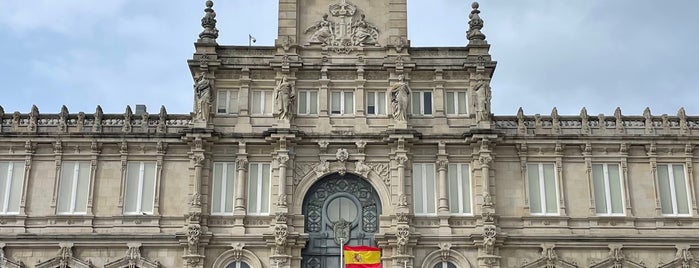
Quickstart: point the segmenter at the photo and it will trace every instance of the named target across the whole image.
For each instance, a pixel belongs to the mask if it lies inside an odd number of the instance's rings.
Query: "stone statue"
[[[333,32],[333,23],[328,20],[328,16],[326,13],[321,20],[305,30],[305,33],[313,32],[312,36],[308,40],[309,43],[320,43],[324,45],[329,45],[332,41],[334,35]]]
[[[360,17],[359,21],[356,22],[352,28],[352,43],[358,46],[371,45],[376,44],[378,37],[378,29],[375,27],[368,24],[365,20],[365,16],[363,13]]]
[[[390,86],[391,96],[391,102],[393,110],[393,116],[394,120],[399,121],[407,121],[408,115],[408,110],[410,99],[411,90],[407,83],[404,81],[404,77],[401,73],[398,78],[397,82]]]
[[[481,78],[474,87],[474,90],[477,94],[477,110],[476,112],[478,121],[490,120],[490,114],[491,88],[488,81]]]
[[[196,95],[195,118],[204,121],[208,120],[210,111],[210,98],[212,87],[210,80],[205,77],[205,73],[202,72],[196,82],[194,86],[195,91]]]
[[[274,97],[276,110],[278,114],[278,119],[291,119],[293,114],[293,103],[295,99],[295,92],[292,84],[287,81],[287,77],[283,75],[282,79],[275,89],[273,99]]]

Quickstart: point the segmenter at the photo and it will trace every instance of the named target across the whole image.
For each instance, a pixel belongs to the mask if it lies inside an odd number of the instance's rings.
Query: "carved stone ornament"
[[[76,268],[91,268],[93,267],[92,263],[88,260],[88,261],[81,260],[73,256],[73,243],[59,243],[60,249],[55,257],[49,260],[40,263],[35,266],[37,268],[69,268],[67,267]]]
[[[67,130],[67,119],[69,115],[69,113],[67,108],[64,104],[61,108],[61,112],[59,114],[59,119],[58,128],[59,132],[66,132]]]
[[[217,21],[216,19],[216,14],[212,7],[214,5],[213,1],[209,0],[206,3],[205,15],[201,20],[201,25],[204,30],[200,33],[199,37],[203,40],[216,40],[219,34],[219,32],[216,26]]]
[[[23,262],[21,261],[14,261],[10,259],[6,256],[4,251],[5,243],[0,243],[0,266],[4,268],[23,268],[25,267]]]
[[[350,233],[351,223],[346,221],[342,218],[340,218],[337,222],[333,223],[333,233],[335,242],[339,245],[341,244],[345,244],[349,241],[350,237]]]
[[[440,243],[438,244],[440,255],[440,259],[442,262],[446,262],[449,261],[451,250],[452,244],[450,243]]]
[[[103,112],[101,106],[98,105],[95,112],[94,117],[94,122],[92,128],[92,132],[101,132],[102,128],[103,120]]]
[[[407,247],[410,236],[410,229],[408,225],[406,225],[402,224],[397,227],[396,235],[397,247],[398,255],[405,255],[409,252],[407,252]]]
[[[124,115],[124,124],[123,122],[122,132],[127,133],[131,132],[132,130],[132,121],[133,113],[131,108],[128,104],[127,106]]]
[[[690,250],[689,245],[678,245],[676,254],[675,259],[663,265],[660,265],[659,268],[684,268],[699,267],[699,261],[696,260]]]
[[[538,268],[542,267],[549,268],[576,268],[579,266],[574,262],[569,262],[559,258],[555,250],[555,245],[548,245],[544,244],[542,247],[541,257],[533,262],[529,262],[521,268]]]
[[[275,253],[278,254],[283,254],[285,248],[287,244],[288,230],[288,226],[285,224],[276,224],[274,229],[275,249]]]
[[[590,268],[645,268],[646,266],[642,264],[627,259],[622,250],[622,245],[618,244],[610,244],[609,246],[610,250],[608,258],[591,266]]]
[[[336,159],[341,162],[344,162],[349,159],[349,154],[347,150],[343,148],[340,148],[336,153]]]
[[[165,133],[167,128],[166,124],[167,112],[165,106],[161,106],[158,119],[157,129],[157,133]]]
[[[473,2],[471,14],[469,16],[469,29],[467,35],[468,40],[485,40],[486,37],[481,31],[484,25],[484,21],[479,17],[480,11],[478,10],[479,6],[479,2]]]
[[[236,243],[231,244],[232,250],[233,251],[232,260],[235,262],[240,262],[242,259],[244,252],[243,250],[245,245],[246,244],[238,242]]]
[[[341,2],[336,4],[329,5],[329,13],[338,21],[331,21],[328,14],[324,14],[322,18],[309,27],[305,29],[304,33],[309,34],[308,44],[320,44],[324,46],[332,46],[339,47],[356,46],[377,45],[379,37],[379,29],[365,20],[365,14],[357,15],[357,7],[345,0],[341,0]],[[349,51],[335,51],[339,53],[349,53],[352,49],[348,47]]]
[[[28,131],[33,132],[37,131],[38,127],[38,123],[39,111],[36,105],[33,105],[30,112],[29,117],[29,122],[27,128]]]
[[[187,228],[187,252],[188,254],[193,255],[198,254],[199,240],[200,240],[201,232],[201,226],[198,224],[194,223],[190,223]]]
[[[273,96],[277,118],[281,120],[291,120],[293,116],[293,110],[295,99],[295,91],[293,83],[288,81],[287,76],[283,76],[280,82],[278,83],[273,92]]]
[[[483,253],[486,255],[494,255],[495,251],[495,245],[497,233],[496,228],[496,226],[492,225],[485,225],[483,231],[483,241],[482,245],[483,249]]]
[[[198,76],[196,81],[193,87],[195,91],[196,96],[195,101],[196,101],[195,106],[194,117],[195,121],[201,121],[205,122],[209,119],[211,107],[211,96],[213,88],[210,80],[206,76],[206,72],[201,72]]]
[[[141,244],[139,243],[129,243],[128,246],[129,247],[124,257],[120,259],[112,261],[112,262],[105,264],[104,268],[121,268],[125,267],[132,268],[159,268],[161,264],[157,261],[151,261],[144,258],[141,254],[140,250]]]

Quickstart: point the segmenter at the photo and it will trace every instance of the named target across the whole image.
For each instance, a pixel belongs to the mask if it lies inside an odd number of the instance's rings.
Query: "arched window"
[[[250,265],[245,262],[241,261],[237,261],[239,262],[233,262],[227,265],[226,268],[251,268]]]
[[[457,266],[451,262],[444,261],[446,262],[440,262],[436,264],[435,265],[433,268],[457,268]]]

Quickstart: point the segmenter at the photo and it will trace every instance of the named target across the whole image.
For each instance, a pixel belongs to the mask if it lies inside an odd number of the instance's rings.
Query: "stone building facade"
[[[697,183],[692,166],[698,162],[699,117],[688,117],[681,108],[676,116],[660,115],[624,116],[618,108],[612,116],[589,116],[583,107],[579,116],[535,115],[496,116],[490,112],[490,81],[496,66],[490,55],[477,2],[468,17],[467,44],[462,47],[411,47],[407,37],[406,0],[279,0],[279,35],[273,47],[224,46],[217,44],[216,13],[208,0],[195,53],[188,62],[193,78],[193,113],[172,115],[162,107],[157,115],[127,107],[125,114],[104,114],[99,106],[94,113],[70,113],[64,105],[59,114],[40,114],[36,106],[28,113],[0,114],[0,267],[108,267],[211,267],[216,268],[309,267],[338,267],[340,244],[380,246],[383,267],[458,268],[483,267],[588,267],[599,268],[640,267],[685,268],[699,266],[693,255],[699,246]]]

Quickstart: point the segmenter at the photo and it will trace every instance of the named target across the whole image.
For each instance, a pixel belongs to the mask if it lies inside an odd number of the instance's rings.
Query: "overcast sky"
[[[514,115],[521,105],[526,114],[549,114],[555,105],[560,114],[576,115],[584,105],[592,116],[601,113],[611,115],[618,105],[624,115],[640,115],[647,105],[656,116],[663,113],[674,115],[682,105],[691,116],[699,114],[699,18],[699,0],[656,1],[644,0],[481,0],[481,15],[485,22],[484,32],[491,46],[491,53],[498,64],[493,81],[493,112],[497,115]],[[201,30],[200,20],[203,15],[204,1],[184,0],[140,1],[136,0],[0,0],[0,103],[8,113],[18,110],[26,114],[35,103],[42,113],[57,113],[64,103],[72,113],[92,113],[99,103],[106,113],[123,113],[126,105],[146,104],[150,113],[156,113],[161,105],[166,105],[169,113],[189,113],[192,106],[192,80],[185,62],[194,52],[193,44]],[[409,0],[409,38],[413,46],[464,46],[470,2],[459,0]],[[276,35],[277,0],[216,0],[215,5],[220,33],[219,45],[247,45],[249,32],[257,38],[257,45],[272,45]]]

